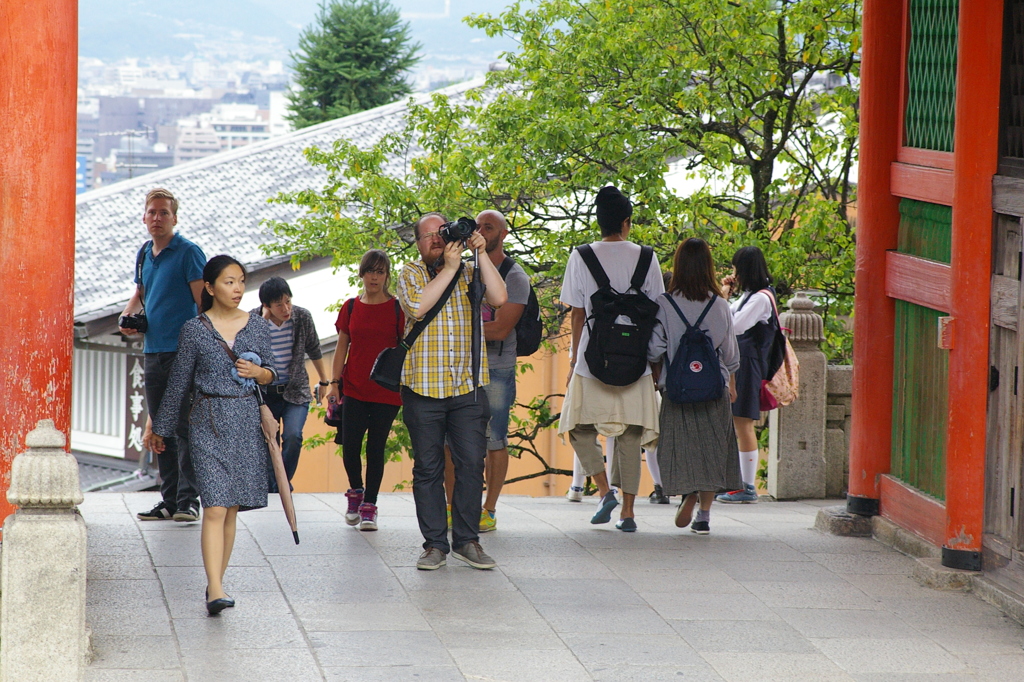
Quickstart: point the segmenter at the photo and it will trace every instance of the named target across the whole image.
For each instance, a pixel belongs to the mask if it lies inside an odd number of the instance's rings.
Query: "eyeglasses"
[[[435,238],[440,236],[440,231],[435,231],[433,232],[429,232],[421,234],[418,239],[422,240],[427,239],[431,240]]]

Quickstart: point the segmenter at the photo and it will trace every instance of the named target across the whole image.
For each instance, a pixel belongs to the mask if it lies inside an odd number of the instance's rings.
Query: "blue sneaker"
[[[613,510],[619,503],[615,496],[615,491],[609,491],[602,500],[598,510],[593,516],[591,520],[591,524],[601,524],[608,523],[611,519],[611,515]]]
[[[715,499],[719,502],[728,503],[754,503],[758,502],[758,495],[753,485],[746,484],[744,490],[739,490],[717,495]]]

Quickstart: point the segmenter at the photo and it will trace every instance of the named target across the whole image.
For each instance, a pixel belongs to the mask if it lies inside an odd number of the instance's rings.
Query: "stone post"
[[[805,292],[798,292],[788,303],[789,311],[780,315],[781,326],[790,330],[787,335],[799,360],[799,398],[791,404],[770,412],[769,421],[768,493],[776,499],[821,498],[826,497],[826,471],[825,448],[827,360],[819,345],[823,339],[823,319],[813,311],[814,303]]]
[[[75,506],[83,501],[75,458],[64,451],[65,437],[48,418],[26,436],[27,451],[14,458],[7,496],[9,503],[20,508],[4,521],[2,552],[0,556],[0,681],[18,681],[79,680],[83,678],[88,648],[86,621],[86,526]]]

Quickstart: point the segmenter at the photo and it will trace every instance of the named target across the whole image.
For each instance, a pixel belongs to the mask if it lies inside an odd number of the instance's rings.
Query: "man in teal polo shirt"
[[[151,237],[136,254],[135,290],[122,315],[131,316],[144,311],[147,323],[144,338],[145,391],[149,415],[157,414],[175,357],[180,329],[187,320],[197,315],[203,284],[202,274],[207,259],[200,247],[176,233],[178,201],[167,189],[157,188],[147,194],[143,221]],[[162,501],[148,511],[137,513],[140,520],[173,520],[181,522],[193,522],[199,520],[199,505],[192,465],[188,450],[187,405],[185,400],[176,438],[164,439],[166,447],[158,456]],[[147,419],[143,443],[151,451],[151,419]],[[122,317],[119,331],[127,336],[137,336],[138,330],[123,326],[127,323]]]

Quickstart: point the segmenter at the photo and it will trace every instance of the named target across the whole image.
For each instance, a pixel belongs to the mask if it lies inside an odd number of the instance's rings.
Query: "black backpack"
[[[517,342],[517,357],[530,356],[539,349],[543,336],[543,325],[541,321],[539,303],[531,282],[528,300],[521,316],[515,327]],[[497,270],[504,281],[515,263],[510,257],[506,256]]]
[[[699,328],[718,296],[714,294],[695,323],[691,325],[671,296],[666,292],[665,296],[683,322],[686,330],[680,340],[678,348],[668,366],[666,378],[666,397],[674,403],[692,403],[712,401],[720,399],[723,393],[724,387],[719,357],[707,332]]]
[[[589,341],[584,355],[591,374],[604,383],[613,386],[626,386],[640,379],[648,367],[647,353],[659,306],[641,291],[653,259],[653,248],[647,246],[641,247],[641,253],[627,292],[621,294],[612,288],[609,279],[590,245],[583,245],[577,249],[598,286],[598,290],[591,296],[591,314],[586,321],[589,332]],[[620,315],[631,319],[632,324],[620,324],[615,321]]]

